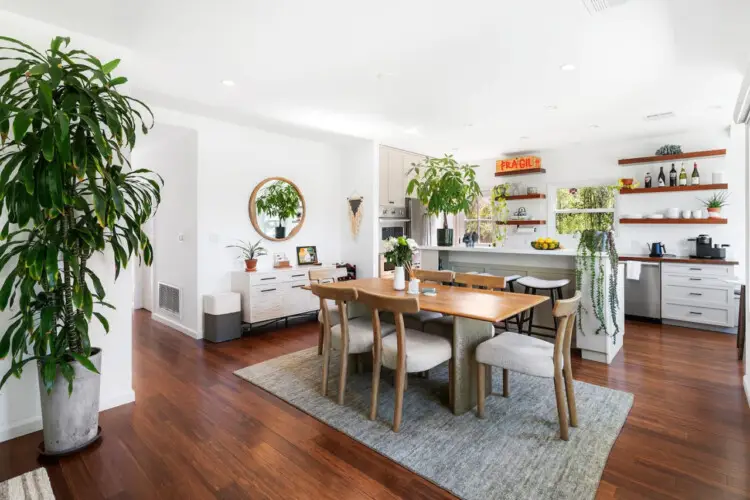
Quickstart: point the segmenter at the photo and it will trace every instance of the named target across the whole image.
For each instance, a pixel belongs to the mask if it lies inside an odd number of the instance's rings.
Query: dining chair
[[[333,268],[326,268],[322,269],[310,269],[308,275],[310,283],[324,284],[327,283],[335,282],[337,277],[337,269]],[[318,355],[322,355],[323,349],[323,341],[324,333],[322,309],[318,313],[319,330],[318,347]],[[330,323],[332,326],[340,323],[339,314],[335,301],[331,300],[328,304],[330,312]]]
[[[330,355],[331,349],[337,349],[340,354],[338,404],[343,404],[347,380],[349,355],[371,353],[373,346],[373,336],[372,323],[368,317],[360,317],[349,319],[347,313],[347,302],[357,300],[358,294],[356,288],[337,288],[312,283],[311,288],[312,293],[319,297],[324,329],[323,353],[322,394],[327,396]],[[331,311],[328,304],[332,301],[337,304],[338,312],[341,319],[340,324],[331,325]],[[395,332],[395,325],[386,325],[380,334],[385,336]]]
[[[435,271],[431,270],[413,269],[414,277],[418,278],[423,284],[452,284],[454,272],[450,271]],[[404,314],[405,327],[417,330],[423,330],[425,322],[442,317],[441,313],[422,310],[414,314]],[[392,320],[391,315],[386,315],[384,319],[387,321]]]
[[[447,339],[420,331],[405,328],[403,315],[407,313],[416,314],[419,310],[419,301],[417,297],[392,297],[359,290],[357,301],[369,307],[372,312],[373,356],[373,370],[370,420],[377,419],[378,396],[381,365],[396,372],[393,431],[398,432],[401,426],[403,402],[407,374],[424,372],[452,359],[452,345]],[[380,319],[379,311],[387,311],[393,313],[395,321],[395,335],[384,336]]]
[[[556,398],[561,439],[568,441],[568,412],[570,419],[570,426],[577,427],[578,423],[570,358],[570,349],[576,314],[581,298],[581,291],[576,291],[574,297],[557,301],[552,313],[558,320],[558,329],[554,344],[537,338],[513,332],[506,332],[482,343],[477,347],[475,355],[477,364],[477,416],[484,419],[485,413],[486,381],[486,366],[495,366],[503,369],[503,397],[508,397],[510,393],[509,371],[545,378],[553,378]],[[567,395],[567,413],[565,407],[565,399]]]

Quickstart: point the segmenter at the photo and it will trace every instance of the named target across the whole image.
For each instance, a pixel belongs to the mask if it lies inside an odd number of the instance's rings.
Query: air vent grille
[[[159,309],[177,317],[181,317],[181,289],[165,283],[159,282],[158,285],[158,305]]]

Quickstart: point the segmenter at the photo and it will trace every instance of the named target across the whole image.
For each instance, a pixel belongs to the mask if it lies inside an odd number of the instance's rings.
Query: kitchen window
[[[555,191],[556,198],[554,209],[554,221],[556,235],[572,235],[587,229],[604,231],[613,229],[615,218],[615,207],[616,201],[615,190],[608,186],[585,186],[587,187],[559,188]]]
[[[489,245],[494,241],[495,229],[495,223],[492,214],[492,207],[489,195],[479,198],[470,211],[465,214],[464,226],[466,231],[470,233],[476,231],[480,237],[477,244],[484,245]],[[463,239],[463,234],[458,236]]]

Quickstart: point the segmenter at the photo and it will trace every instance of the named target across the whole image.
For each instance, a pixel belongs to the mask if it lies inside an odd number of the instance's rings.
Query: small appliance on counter
[[[731,245],[725,244],[720,245],[718,244],[713,244],[712,239],[709,235],[703,234],[695,238],[688,239],[688,241],[695,241],[695,254],[690,256],[691,257],[703,259],[710,259],[725,260],[727,256],[727,248]]]
[[[666,248],[664,244],[660,242],[654,242],[656,243],[647,244],[650,250],[649,257],[655,257],[659,258],[665,256]]]

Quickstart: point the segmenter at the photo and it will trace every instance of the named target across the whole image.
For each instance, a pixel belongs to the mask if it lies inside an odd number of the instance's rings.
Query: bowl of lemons
[[[555,250],[561,248],[559,241],[551,238],[545,238],[541,237],[536,240],[531,242],[532,247],[537,250]]]

